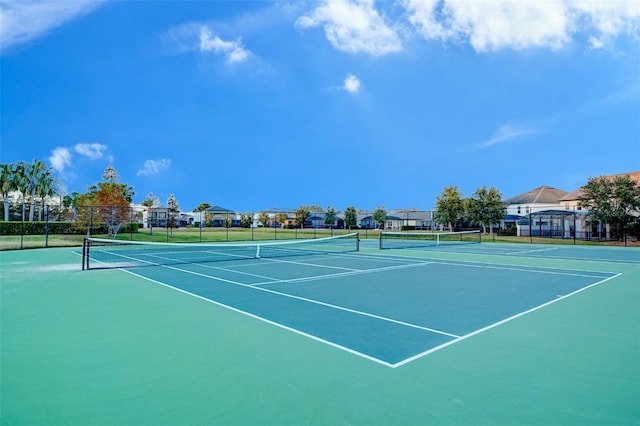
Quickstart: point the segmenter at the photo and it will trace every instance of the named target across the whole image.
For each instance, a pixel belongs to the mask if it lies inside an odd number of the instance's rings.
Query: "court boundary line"
[[[514,258],[537,259],[565,260],[574,261],[587,262],[619,264],[639,265],[640,261],[594,258],[574,257],[564,257],[542,256],[527,256],[515,255],[511,253],[498,253],[476,252],[446,250],[446,248],[459,248],[454,246],[448,246],[444,247],[432,246],[428,250],[412,249],[408,248],[402,249],[389,249],[398,251],[398,250],[420,254],[425,254],[431,252],[446,254],[476,255],[495,256],[510,257]],[[563,246],[560,247],[550,248],[550,250],[560,250]],[[477,247],[477,245],[468,245],[464,247]],[[387,254],[390,256],[403,256],[401,255]],[[490,245],[495,243],[486,243]],[[604,247],[596,247],[600,249]]]
[[[393,368],[393,364],[336,343],[288,326],[238,308],[196,294],[176,287],[158,280],[146,277],[125,269],[120,269],[125,272],[148,281],[179,292],[230,310],[277,327],[313,340],[350,353],[388,367]]]
[[[444,259],[440,259],[432,257],[412,256],[404,256],[400,254],[387,254],[385,255],[379,255],[383,258],[408,259],[416,261],[421,260],[428,260],[435,263],[442,262],[448,262],[454,265],[472,264],[489,265],[494,265],[507,267],[543,269],[563,271],[568,271],[592,273],[608,274],[609,275],[618,273],[609,271],[595,270],[580,268],[579,269],[553,266],[545,266],[501,263],[484,261],[472,260]],[[373,259],[377,259],[376,253],[365,255]],[[522,258],[533,259],[550,259],[548,258],[544,258],[528,257],[522,256]],[[413,251],[419,253],[425,253],[427,252]],[[407,252],[412,250],[403,250]],[[566,259],[558,259],[561,260],[568,260]],[[507,257],[509,256],[501,255]],[[635,263],[630,264],[635,265]]]
[[[219,306],[264,322],[344,351],[394,369],[405,365],[452,345],[463,341],[482,333],[566,299],[591,288],[619,277],[624,274],[602,271],[583,271],[587,272],[598,272],[612,275],[567,294],[558,296],[554,299],[484,327],[461,336],[400,321],[319,301],[255,286],[195,272],[168,265],[157,265],[161,267],[200,276],[206,278],[226,282],[231,284],[255,289],[316,304],[324,305],[330,308],[347,311],[359,315],[368,316],[373,318],[452,337],[454,339],[412,356],[396,363],[390,363],[350,348],[277,322],[243,310],[193,293],[155,279],[149,278],[124,268],[116,268],[132,275]],[[436,259],[428,259],[432,262],[424,262],[424,265],[441,263],[452,266],[461,266],[482,267],[482,265],[464,265],[464,263],[476,263],[492,265],[503,265],[489,262],[447,260],[439,263]],[[403,258],[403,256],[391,254],[379,257],[388,257],[392,259]],[[339,257],[356,257],[352,254],[341,253]],[[564,268],[552,268],[532,266],[535,268],[568,270]],[[422,262],[414,264],[406,265],[404,267],[422,266]],[[523,270],[524,272],[539,273],[544,271]],[[363,257],[378,258],[376,254]],[[413,257],[404,257],[409,260],[418,260]],[[533,267],[526,265],[506,265],[514,266]],[[399,265],[395,267],[380,268],[385,269],[402,267]],[[582,276],[592,278],[603,278],[591,276]],[[361,270],[365,273],[373,270]],[[360,253],[357,257],[361,257]]]
[[[161,267],[199,276],[209,279],[225,282],[234,285],[266,292],[280,296],[294,299],[335,309],[384,321],[396,324],[426,331],[454,338],[461,337],[455,334],[398,320],[393,319],[362,311],[328,303],[291,294],[281,292],[258,286],[238,282],[183,269],[166,265],[161,265]]]
[[[435,352],[497,327],[516,319],[556,303],[591,288],[616,278],[623,275],[622,273],[617,273],[617,274],[594,283],[552,300],[497,322],[489,325],[450,341],[432,348],[419,354],[417,354],[402,361],[392,365],[392,368],[400,367]]]

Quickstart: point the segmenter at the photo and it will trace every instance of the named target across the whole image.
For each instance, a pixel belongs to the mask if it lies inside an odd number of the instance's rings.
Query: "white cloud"
[[[0,2],[0,47],[4,50],[12,46],[23,43],[44,35],[49,31],[71,20],[89,13],[102,3],[101,1],[14,1],[12,2]]]
[[[244,48],[240,39],[233,41],[226,41],[217,36],[213,36],[212,31],[207,26],[203,26],[200,31],[200,51],[204,52],[211,51],[220,54],[224,54],[228,63],[237,63],[245,61],[250,57],[250,51]]]
[[[584,35],[593,48],[603,47],[619,34],[626,34],[637,37],[640,26],[640,3],[636,0],[618,0],[604,1],[582,0],[494,0],[476,1],[454,0],[404,0],[402,4],[408,12],[408,19],[419,34],[428,39],[459,42],[468,41],[477,52],[494,51],[504,49],[520,50],[530,48],[545,48],[557,50],[572,42],[575,35]]]
[[[107,146],[102,144],[96,143],[83,143],[77,144],[74,148],[75,152],[92,160],[95,160],[103,157],[106,150]]]
[[[159,159],[157,160],[145,160],[143,168],[137,171],[138,176],[144,175],[148,176],[155,175],[169,168],[171,164],[171,159]]]
[[[348,74],[344,81],[343,90],[347,91],[351,93],[356,93],[359,91],[361,84],[359,79],[355,76],[351,74]]]
[[[477,145],[478,148],[487,148],[494,145],[499,144],[517,139],[521,137],[533,134],[538,133],[538,129],[528,126],[510,124],[506,124],[498,128],[489,139]]]
[[[49,158],[50,164],[59,172],[63,172],[66,166],[71,165],[71,161],[72,155],[68,148],[62,147],[56,147],[52,152]]]
[[[588,37],[592,48],[602,48],[611,43],[612,39],[621,34],[633,35],[637,38],[640,27],[640,2],[636,1],[621,0],[601,1],[576,1],[569,2],[571,7],[575,12],[577,22],[576,26],[596,32]]]
[[[322,25],[328,40],[336,49],[350,53],[365,53],[376,56],[380,56],[401,50],[402,45],[398,34],[386,24],[384,19],[374,7],[373,0],[326,0],[319,6],[309,13],[298,18],[295,24],[297,28],[306,29]]]

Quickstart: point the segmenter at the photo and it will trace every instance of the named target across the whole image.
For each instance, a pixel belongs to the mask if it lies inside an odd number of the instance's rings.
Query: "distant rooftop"
[[[535,204],[556,203],[569,192],[545,185],[542,186],[510,198],[504,201],[507,204]]]
[[[581,187],[569,193],[562,197],[559,201],[570,201],[579,200],[583,194],[582,187]],[[613,179],[618,176],[629,175],[632,180],[640,185],[640,171],[636,171],[634,172],[617,174],[605,176],[605,178],[609,179]]]

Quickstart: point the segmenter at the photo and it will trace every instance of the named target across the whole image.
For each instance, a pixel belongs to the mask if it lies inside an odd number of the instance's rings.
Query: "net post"
[[[383,248],[383,233],[382,230],[379,234],[379,238],[378,236],[379,242],[379,250],[382,250]]]
[[[356,251],[359,252],[360,250],[360,232],[356,233]]]
[[[260,259],[260,247],[261,247],[259,243],[257,246],[256,244],[256,252],[255,257],[256,259]]]
[[[85,264],[86,260],[84,260],[88,258],[88,247],[87,238],[85,237],[83,238],[82,253],[82,269],[83,271],[86,269]]]

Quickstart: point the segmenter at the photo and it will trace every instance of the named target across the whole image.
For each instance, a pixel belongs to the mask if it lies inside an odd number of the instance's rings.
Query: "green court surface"
[[[180,263],[82,271],[78,249],[47,249],[0,252],[1,306],[0,425],[298,425],[302,424],[411,425],[421,424],[486,425],[632,425],[640,422],[640,248],[478,244],[399,250],[378,250],[374,241],[363,241],[360,252],[198,263]]]

